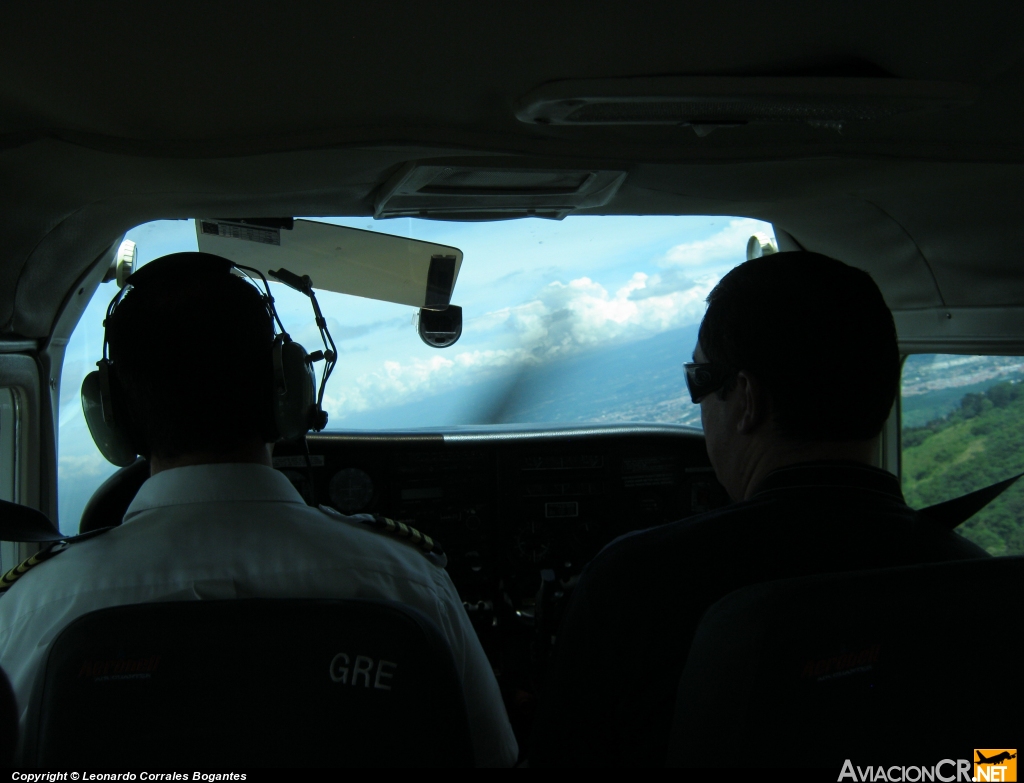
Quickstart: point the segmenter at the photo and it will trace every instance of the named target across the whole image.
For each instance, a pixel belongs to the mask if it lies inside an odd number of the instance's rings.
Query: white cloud
[[[509,313],[509,323],[520,335],[524,344],[530,347],[530,354],[540,359],[551,359],[597,345],[644,337],[659,332],[699,321],[704,309],[704,299],[718,278],[711,276],[691,284],[687,289],[643,296],[653,278],[642,272],[636,272],[627,283],[613,293],[585,276],[566,283],[554,282],[545,287],[534,301],[513,309]]]
[[[343,385],[334,386],[325,395],[324,407],[330,415],[335,417],[355,412],[394,405],[442,391],[447,388],[482,379],[490,374],[531,361],[529,354],[523,349],[504,350],[479,350],[462,352],[451,357],[435,356],[428,360],[414,359],[406,363],[386,360],[381,369],[360,376]]]
[[[59,456],[59,473],[61,482],[65,482],[86,479],[94,479],[98,477],[104,477],[114,469],[99,453],[89,455],[67,456]]]
[[[684,290],[658,295],[634,297],[644,292],[652,278],[643,273],[636,273],[626,284],[613,293],[586,276],[567,283],[555,282],[543,287],[537,299],[521,305],[486,314],[481,319],[493,327],[503,324],[519,335],[519,348],[463,351],[452,356],[434,356],[427,360],[415,359],[408,362],[385,361],[380,369],[333,387],[325,397],[325,408],[334,417],[364,410],[389,406],[439,392],[454,386],[482,380],[517,366],[540,363],[568,356],[590,347],[645,337],[669,329],[698,322],[703,313],[705,297],[718,278],[710,276]]]
[[[701,266],[707,267],[724,263],[732,267],[744,261],[747,242],[752,234],[759,232],[774,236],[771,224],[749,218],[735,218],[723,230],[707,238],[676,245],[666,253],[663,264],[668,265]]]

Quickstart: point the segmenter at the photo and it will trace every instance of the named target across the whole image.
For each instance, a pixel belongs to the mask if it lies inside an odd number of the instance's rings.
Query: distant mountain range
[[[357,413],[330,422],[333,429],[382,429],[498,423],[649,422],[700,426],[700,409],[689,401],[682,364],[690,360],[699,327],[692,325],[629,343],[593,349],[567,359],[525,369],[406,404]]]
[[[917,427],[944,416],[958,408],[965,394],[982,392],[1001,381],[1019,382],[1024,379],[1024,357],[1002,356],[960,356],[922,354],[909,356],[904,364],[902,376],[902,426]]]
[[[497,423],[624,422],[669,423],[700,426],[700,410],[690,402],[681,365],[690,360],[699,326],[692,325],[629,343],[591,349],[570,358],[511,373],[409,403],[352,414],[331,420],[332,429],[387,429]],[[902,384],[904,426],[918,426],[955,410],[965,393],[981,391],[1002,380],[1024,380],[1024,357],[912,355],[905,361]]]

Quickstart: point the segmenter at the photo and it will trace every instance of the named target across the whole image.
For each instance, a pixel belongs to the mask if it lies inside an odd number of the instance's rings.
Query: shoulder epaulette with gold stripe
[[[30,557],[12,569],[0,576],[0,597],[8,590],[26,573],[33,568],[67,549],[71,544],[89,539],[107,533],[115,527],[104,527],[55,541],[45,548]]]
[[[68,541],[58,541],[33,555],[7,572],[0,576],[0,595],[6,592],[17,580],[34,567],[58,554],[69,546]]]
[[[442,546],[430,536],[402,522],[378,515],[373,515],[370,519],[362,518],[364,523],[378,531],[392,537],[406,540],[444,567],[447,562],[447,558]]]

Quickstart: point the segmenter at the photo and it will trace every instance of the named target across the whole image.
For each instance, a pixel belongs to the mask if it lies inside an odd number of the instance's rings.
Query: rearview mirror
[[[462,332],[462,307],[450,305],[445,309],[440,311],[420,309],[418,321],[418,332],[423,342],[431,347],[440,348],[446,348],[457,342]]]

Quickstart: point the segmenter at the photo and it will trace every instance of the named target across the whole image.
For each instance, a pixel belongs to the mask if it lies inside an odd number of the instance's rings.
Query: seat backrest
[[[247,599],[143,604],[108,608],[82,616],[62,631],[50,649],[44,673],[37,682],[28,723],[25,762],[45,767],[228,766],[470,766],[473,761],[464,696],[450,648],[434,624],[421,613],[397,603],[354,600]]]
[[[989,748],[1015,747],[1021,735],[1020,705],[1024,702],[1020,625],[1024,612],[1024,557],[955,562],[811,577],[753,585],[728,595],[708,610],[698,629],[679,686],[668,760],[670,766],[828,767],[838,771],[847,758],[855,765],[916,764],[933,765],[943,759],[973,759],[974,742]]]
[[[18,739],[18,717],[16,701],[8,679],[4,671],[0,668],[0,768],[8,768],[12,766]]]
[[[124,515],[142,485],[150,477],[150,468],[148,460],[139,457],[135,462],[116,471],[97,488],[84,508],[79,523],[79,533],[83,534],[106,528],[120,525]]]

